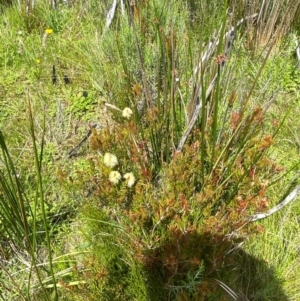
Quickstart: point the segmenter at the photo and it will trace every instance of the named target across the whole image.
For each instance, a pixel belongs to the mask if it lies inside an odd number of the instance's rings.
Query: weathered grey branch
[[[177,152],[181,151],[187,139],[197,120],[201,111],[203,105],[203,101],[200,96],[201,94],[201,86],[199,83],[195,90],[194,100],[197,105],[196,106],[190,121],[180,141],[176,150]],[[215,43],[210,43],[207,50],[201,58],[200,62],[194,70],[193,74],[195,75],[198,71],[202,64],[207,58],[213,54],[216,47],[219,43],[220,39],[217,39]],[[233,41],[235,32],[235,27],[232,27],[229,31],[225,33],[224,39],[228,38],[224,54],[226,58],[232,46]],[[217,81],[218,74],[216,74],[210,84],[206,91],[205,102],[206,102],[211,93],[214,86]],[[242,19],[237,23],[236,27],[240,26],[243,22],[249,19],[257,17],[257,13]],[[221,70],[225,64],[225,58],[221,65]]]
[[[300,47],[298,42],[296,38],[295,42],[296,44],[296,53],[298,60],[298,67],[300,67]]]
[[[96,128],[97,126],[97,124],[93,124],[95,125],[90,126],[90,128],[83,139],[81,140],[79,144],[78,144],[69,152],[67,156],[69,157],[67,158],[69,158],[76,155],[78,151],[82,146],[88,139],[91,136],[92,132],[92,128]]]
[[[233,300],[240,301],[238,300],[243,301],[241,300],[245,301],[249,301],[249,300],[246,296],[239,294],[236,293],[229,287],[223,282],[219,280],[214,278],[213,280],[225,291],[231,296]]]
[[[213,42],[209,42],[207,49],[202,56],[197,66],[194,68],[193,75],[194,76],[196,75],[203,64],[203,63],[211,57],[215,51],[216,48],[219,44],[220,39],[217,39]],[[258,14],[257,13],[250,16],[240,19],[236,25],[236,27],[239,27],[241,24],[249,19],[255,18]],[[227,33],[226,31],[224,38],[226,39],[235,29],[233,26]],[[219,30],[218,37],[220,34],[221,30]],[[228,52],[225,51],[225,55],[227,55]],[[227,46],[227,50],[229,51],[229,49]]]
[[[200,85],[198,88],[197,95],[197,102],[198,104],[196,106],[191,119],[181,139],[177,148],[177,150],[179,153],[182,149],[190,133],[196,122],[202,108],[202,102],[200,99],[201,89]],[[206,95],[205,100],[207,100],[212,91],[213,88],[217,80],[217,73],[214,78],[210,84],[206,92]]]
[[[115,15],[116,8],[117,4],[117,0],[114,0],[112,5],[107,14],[106,19],[106,28],[110,28],[108,27],[110,26]]]
[[[277,205],[266,212],[264,213],[258,213],[251,216],[250,215],[249,221],[251,222],[265,218],[275,213],[281,209],[295,199],[300,192],[300,185],[298,185],[282,202]]]
[[[195,94],[195,100],[197,104],[194,111],[191,119],[181,139],[177,148],[177,151],[181,151],[187,139],[187,138],[195,124],[202,108],[203,102],[200,97],[201,93],[201,86],[202,85],[198,84]],[[205,103],[206,101],[210,95],[217,81],[218,76],[218,72],[214,77],[206,91],[205,99]],[[226,57],[232,45],[233,40],[234,36],[234,29],[231,29],[230,33],[229,34],[229,39],[226,45],[225,54]],[[220,70],[224,67],[225,63],[225,58],[222,63],[220,65]],[[219,43],[217,41],[216,45]]]

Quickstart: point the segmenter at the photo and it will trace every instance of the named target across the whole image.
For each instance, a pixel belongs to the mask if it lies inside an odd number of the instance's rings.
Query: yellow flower
[[[132,110],[128,107],[126,107],[122,112],[122,116],[125,118],[130,119],[131,115],[133,114]]]
[[[39,64],[41,63],[40,59],[36,59],[36,63]]]
[[[105,153],[104,158],[104,164],[108,167],[112,168],[116,166],[117,164],[118,166],[118,160],[116,156],[110,153]]]
[[[132,187],[134,184],[136,180],[132,172],[128,173],[126,173],[123,177],[126,181],[127,182],[127,186],[130,187]]]
[[[114,184],[118,184],[121,179],[121,174],[117,171],[111,171],[109,175],[109,181]]]
[[[53,29],[49,28],[48,27],[45,31],[46,34],[52,34],[53,33]]]

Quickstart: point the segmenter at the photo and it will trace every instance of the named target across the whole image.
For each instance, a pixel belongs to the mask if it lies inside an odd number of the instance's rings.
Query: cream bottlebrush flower
[[[112,168],[116,166],[117,164],[118,166],[118,160],[116,156],[110,153],[105,153],[104,156],[104,164],[108,167]]]
[[[126,180],[127,184],[128,187],[132,187],[134,184],[136,180],[132,172],[124,174],[123,178]]]
[[[131,115],[133,114],[132,110],[128,107],[126,107],[122,112],[122,116],[125,118],[130,119]]]
[[[114,184],[118,184],[121,179],[121,174],[117,171],[111,171],[109,175],[109,181]]]

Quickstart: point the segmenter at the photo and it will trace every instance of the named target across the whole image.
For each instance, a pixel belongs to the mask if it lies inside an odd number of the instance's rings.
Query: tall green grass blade
[[[43,187],[42,172],[42,162],[44,145],[45,123],[45,114],[43,114],[42,133],[41,150],[39,155],[36,142],[36,138],[34,126],[34,119],[33,115],[30,100],[29,102],[29,112],[30,130],[32,138],[35,163],[37,174],[37,192],[36,196],[35,203],[40,202],[42,218],[45,232],[48,255],[50,274],[52,278],[55,294],[54,298],[58,301],[58,294],[55,275],[52,258],[52,248],[51,244],[50,237],[48,222],[45,206],[44,191]],[[35,221],[36,223],[36,216]]]
[[[219,109],[219,103],[221,96],[220,86],[221,74],[221,70],[223,67],[225,63],[226,56],[225,51],[222,51],[223,47],[223,42],[225,31],[226,26],[227,8],[227,1],[225,1],[224,6],[224,10],[222,18],[222,24],[219,41],[218,49],[217,53],[219,57],[224,55],[224,61],[217,62],[217,79],[215,91],[215,95],[213,100],[212,111],[213,109],[212,123],[212,127],[210,137],[211,135],[211,147],[212,151],[211,156],[211,161],[210,165],[213,166],[213,164],[215,156],[215,149],[218,135],[217,134],[219,123],[219,117],[218,113]]]

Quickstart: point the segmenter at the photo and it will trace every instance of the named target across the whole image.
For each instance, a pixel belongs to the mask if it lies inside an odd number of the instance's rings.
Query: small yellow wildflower
[[[128,187],[132,187],[134,184],[136,180],[132,172],[124,174],[123,178],[126,180],[127,184]]]
[[[45,31],[46,34],[52,34],[53,33],[53,29],[49,28],[48,27]]]
[[[117,171],[111,171],[109,175],[109,181],[114,184],[118,184],[121,179],[121,174]]]
[[[105,153],[104,158],[104,164],[108,167],[112,168],[116,166],[117,164],[118,166],[118,160],[116,156],[110,153]]]
[[[122,116],[125,118],[130,119],[131,115],[133,114],[132,110],[128,107],[126,107],[122,112]]]
[[[39,64],[41,63],[40,59],[36,59],[36,63]]]

